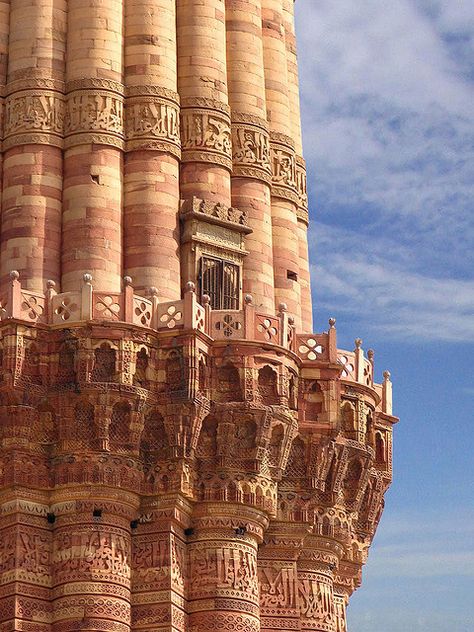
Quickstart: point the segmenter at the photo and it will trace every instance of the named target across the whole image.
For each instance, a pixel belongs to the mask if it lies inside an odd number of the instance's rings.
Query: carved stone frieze
[[[161,151],[168,151],[179,158],[181,154],[180,147],[180,125],[179,98],[177,94],[163,90],[161,94],[156,90],[147,94],[139,94],[137,90],[127,91],[127,96],[125,104],[126,151],[141,149]]]
[[[256,117],[248,117],[247,115],[237,112],[232,112],[232,133],[233,175],[258,179],[269,183],[271,182],[272,172],[270,156],[270,143],[267,125],[265,121]]]
[[[203,99],[183,101],[181,112],[181,132],[182,162],[211,162],[232,169],[232,147],[230,118],[227,106],[215,101]]]
[[[79,144],[92,143],[111,145],[122,149],[124,145],[124,98],[122,94],[105,89],[85,88],[83,83],[79,83],[80,87],[68,92],[66,100],[66,109],[64,129],[65,133],[65,147],[71,147]],[[112,82],[115,88],[116,83]]]
[[[62,147],[64,122],[64,96],[58,92],[43,90],[24,90],[9,95],[6,99],[5,106],[4,146],[7,150],[11,146],[34,143],[47,144]]]
[[[304,159],[296,155],[296,184],[298,195],[298,202],[297,215],[299,219],[307,224],[309,220],[308,211],[308,199],[307,188],[306,167]]]
[[[270,139],[272,174],[272,196],[282,198],[298,204],[299,200],[299,196],[297,184],[297,177],[296,160],[294,144],[291,138],[281,134],[271,133]]]
[[[210,220],[218,221],[220,223],[235,225],[242,227],[248,228],[248,222],[246,212],[233,207],[228,207],[225,205],[194,197],[181,202],[181,213],[184,217],[191,215],[204,216]],[[249,233],[249,230],[244,231]]]

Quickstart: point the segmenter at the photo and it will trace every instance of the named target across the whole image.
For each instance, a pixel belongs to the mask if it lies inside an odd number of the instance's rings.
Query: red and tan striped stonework
[[[338,349],[334,318],[325,332],[313,333],[307,240],[308,206],[300,121],[293,0],[0,0],[1,197],[0,246],[0,632],[274,632],[279,631],[346,632],[346,608],[356,588],[383,508],[383,496],[391,481],[393,415],[390,373],[379,384],[374,381],[374,351],[364,352],[359,338],[352,351]]]

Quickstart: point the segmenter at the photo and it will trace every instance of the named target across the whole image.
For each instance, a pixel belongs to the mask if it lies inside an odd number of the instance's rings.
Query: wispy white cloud
[[[350,616],[350,632],[470,632],[474,623],[473,618],[470,614],[437,612],[433,611],[427,612],[421,600],[419,609],[408,611],[401,608],[384,609],[383,612],[372,609],[364,609],[353,617]]]
[[[466,632],[474,628],[474,616],[469,607],[460,607],[468,594],[474,572],[473,546],[474,538],[474,515],[471,507],[459,506],[445,512],[434,511],[430,514],[415,509],[410,512],[384,515],[364,573],[363,589],[352,598],[348,613],[350,632]],[[364,590],[367,585],[371,587],[370,598]]]
[[[439,278],[414,271],[416,254],[409,247],[387,238],[382,238],[369,244],[357,232],[316,224],[310,234],[310,242],[316,250],[316,262],[312,269],[314,301],[320,312],[331,312],[331,315],[349,317],[358,326],[370,331],[372,338],[386,338],[410,340],[474,341],[474,281],[457,278]]]
[[[316,263],[314,280],[318,308],[331,304],[337,311],[346,310],[372,324],[377,331],[399,338],[419,336],[426,340],[474,340],[474,290],[472,280],[474,233],[472,202],[474,195],[474,151],[473,70],[469,65],[474,33],[474,5],[458,0],[400,0],[395,3],[376,0],[320,0],[297,3],[305,148],[309,167],[313,204],[312,213],[319,223],[314,226],[311,245]]]

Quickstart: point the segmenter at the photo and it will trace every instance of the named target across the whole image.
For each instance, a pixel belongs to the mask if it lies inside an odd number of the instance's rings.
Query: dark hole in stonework
[[[194,533],[194,529],[192,528],[186,528],[184,531],[185,536],[192,536]]]
[[[49,524],[54,524],[56,517],[54,513],[47,513],[46,517]]]
[[[99,184],[100,184],[100,180],[99,175],[92,175],[91,173],[91,179],[94,183]]]
[[[132,520],[130,523],[130,528],[133,530],[137,529],[139,523],[138,520]]]
[[[296,281],[298,280],[298,276],[296,272],[289,270],[287,270],[287,279],[294,281]]]
[[[94,509],[92,513],[94,518],[98,518],[102,517],[102,509]]]

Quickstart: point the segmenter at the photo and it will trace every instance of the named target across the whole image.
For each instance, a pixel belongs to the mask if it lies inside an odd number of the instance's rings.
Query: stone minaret
[[[307,234],[308,216],[302,143],[292,0],[4,0],[0,1],[1,169],[0,354],[0,631],[63,632],[234,632],[282,631],[345,632],[347,600],[357,587],[391,479],[393,418],[389,372],[381,385],[374,382],[372,350],[365,356],[359,338],[353,351],[337,350],[335,320],[324,333],[312,333]]]

